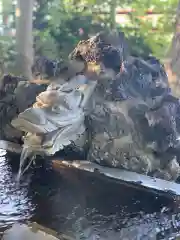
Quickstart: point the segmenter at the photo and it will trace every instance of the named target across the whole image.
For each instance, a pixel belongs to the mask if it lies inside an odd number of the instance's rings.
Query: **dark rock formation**
[[[23,134],[24,133],[20,132],[11,126],[11,122],[13,118],[14,118],[21,112],[32,105],[36,100],[36,98],[37,94],[38,94],[46,89],[46,85],[37,85],[29,82],[22,78],[9,75],[5,75],[1,81],[0,96],[0,124],[1,126],[0,131],[0,135],[1,139],[7,140],[15,142],[20,142]]]
[[[101,78],[94,94],[95,108],[89,118],[92,131],[92,141],[90,150],[88,156],[89,160],[98,162],[100,164],[118,168],[122,168],[141,173],[155,175],[168,180],[172,179],[175,180],[180,175],[179,158],[179,106],[179,100],[172,96],[169,86],[167,76],[164,68],[157,59],[152,57],[147,60],[125,56],[123,56],[123,43],[119,37],[119,43],[118,45],[118,34],[105,39],[103,34],[98,34],[97,36],[79,44],[73,53],[73,57],[85,60],[87,64],[93,60],[100,64],[102,69],[101,73],[111,69],[115,74],[108,78]],[[106,62],[107,58],[111,62]]]
[[[126,58],[128,54],[127,47],[127,43],[125,40],[124,34],[123,33],[115,32],[110,33],[106,32],[100,32],[100,33],[93,37],[89,39],[84,41],[80,41],[76,48],[74,50],[69,56],[69,58],[74,59],[82,60],[86,63],[95,62],[98,64],[103,64],[103,66],[107,69],[112,69],[117,73],[118,73],[122,64],[122,63]]]

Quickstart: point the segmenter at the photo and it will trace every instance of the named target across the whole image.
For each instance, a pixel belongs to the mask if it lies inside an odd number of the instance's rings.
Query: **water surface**
[[[172,200],[171,200],[151,194],[121,186],[121,185],[98,179],[94,179],[91,175],[87,176],[78,172],[67,170],[63,170],[59,173],[53,171],[50,167],[39,165],[23,176],[20,184],[17,184],[16,179],[18,168],[18,157],[6,157],[1,151],[0,164],[0,227],[3,229],[15,222],[24,222],[27,220],[35,221],[40,224],[53,229],[60,233],[64,233],[78,240],[83,239],[91,240],[100,239],[104,240],[109,239],[113,240],[120,239],[169,239],[178,233],[180,224],[180,215],[177,213],[172,213],[174,209],[178,210]]]

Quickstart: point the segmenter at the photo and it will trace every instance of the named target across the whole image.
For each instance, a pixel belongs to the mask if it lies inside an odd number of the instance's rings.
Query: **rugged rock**
[[[36,100],[36,96],[41,92],[46,89],[46,85],[39,85],[28,82],[24,79],[19,77],[15,77],[10,75],[5,75],[1,81],[0,96],[0,124],[1,126],[0,131],[0,135],[1,139],[8,140],[16,142],[21,141],[21,136],[22,138],[23,133],[19,131],[12,127],[11,122],[19,113],[23,111],[27,108],[31,106]]]
[[[79,44],[73,56],[85,60],[87,64],[93,60],[88,56],[93,56],[94,61],[101,65],[102,70],[99,76],[110,68],[113,70],[116,76],[112,75],[99,81],[93,98],[95,103],[93,111],[89,117],[92,133],[92,142],[88,157],[89,160],[98,162],[100,164],[118,168],[123,168],[141,173],[160,176],[168,180],[172,179],[175,180],[179,176],[180,170],[178,161],[179,155],[179,100],[172,96],[168,83],[168,79],[164,68],[157,59],[152,57],[145,61],[139,58],[127,57],[125,61],[121,61],[125,58],[120,50],[124,44],[114,44],[117,40],[117,35],[113,37],[104,39],[104,35],[99,34],[95,37],[85,42]],[[109,60],[112,52],[118,64],[113,66],[105,61],[107,57]],[[103,51],[103,57],[98,53]],[[119,65],[119,73],[115,72],[118,70],[117,65]],[[114,62],[112,56],[111,63]]]

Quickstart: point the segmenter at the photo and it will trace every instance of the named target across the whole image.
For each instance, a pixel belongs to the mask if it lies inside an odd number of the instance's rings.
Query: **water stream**
[[[21,151],[20,161],[19,168],[17,176],[17,182],[19,182],[21,177],[26,171],[30,166],[34,157],[32,152],[27,146],[23,146],[22,153]],[[26,164],[29,159],[29,163],[26,167]]]
[[[86,175],[65,169],[62,169],[60,173],[54,171],[49,164],[44,165],[40,160],[36,167],[29,170],[26,174],[22,175],[20,183],[16,185],[16,179],[19,168],[19,156],[8,156],[2,151],[0,156],[0,226],[1,232],[5,228],[13,223],[19,222],[34,221],[45,226],[72,237],[76,240],[86,239],[89,240],[109,240],[130,239],[134,240],[159,239],[170,239],[180,231],[180,216],[178,213],[178,209],[173,200],[158,196],[149,193],[127,188],[118,184],[96,179],[90,175]],[[173,213],[174,209],[176,209],[177,213]]]

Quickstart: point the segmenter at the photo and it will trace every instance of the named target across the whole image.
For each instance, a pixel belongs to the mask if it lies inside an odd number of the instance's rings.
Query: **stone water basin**
[[[59,169],[63,167],[67,168],[71,168],[89,173],[94,174],[101,177],[116,181],[118,183],[131,187],[143,189],[149,191],[167,196],[172,197],[180,196],[180,184],[173,182],[160,179],[153,177],[148,176],[137,173],[124,170],[106,167],[104,167],[92,162],[75,160],[74,161],[70,161],[52,160],[53,165],[55,169]]]
[[[32,168],[23,176],[19,185],[16,184],[15,177],[17,176],[19,156],[10,156],[6,155],[0,158],[0,231],[2,232],[13,225],[13,230],[15,225],[27,225],[27,221],[36,222],[57,232],[60,239],[67,236],[75,240],[109,240],[130,239],[134,240],[143,239],[173,239],[168,237],[178,236],[180,228],[180,215],[177,208],[172,200],[161,196],[120,184],[119,181],[108,181],[112,178],[99,178],[98,171],[92,175],[86,171],[80,171],[72,167],[68,167],[64,164],[57,168],[53,162],[53,170],[51,166],[36,165]],[[54,236],[54,233],[47,233]]]
[[[58,170],[59,169],[63,167],[68,168],[66,169],[71,168],[82,171],[86,173],[89,173],[94,174],[101,177],[107,178],[110,180],[114,180],[119,183],[128,186],[154,192],[160,194],[166,195],[170,197],[175,197],[180,196],[180,184],[173,182],[160,179],[153,177],[148,176],[137,173],[124,170],[106,167],[101,166],[95,163],[89,162],[84,160],[84,161],[75,160],[73,161],[65,161],[61,159],[51,159],[54,168]],[[15,143],[13,143],[6,141],[0,140],[0,149],[3,149],[13,153],[20,154],[22,150],[21,146]]]

